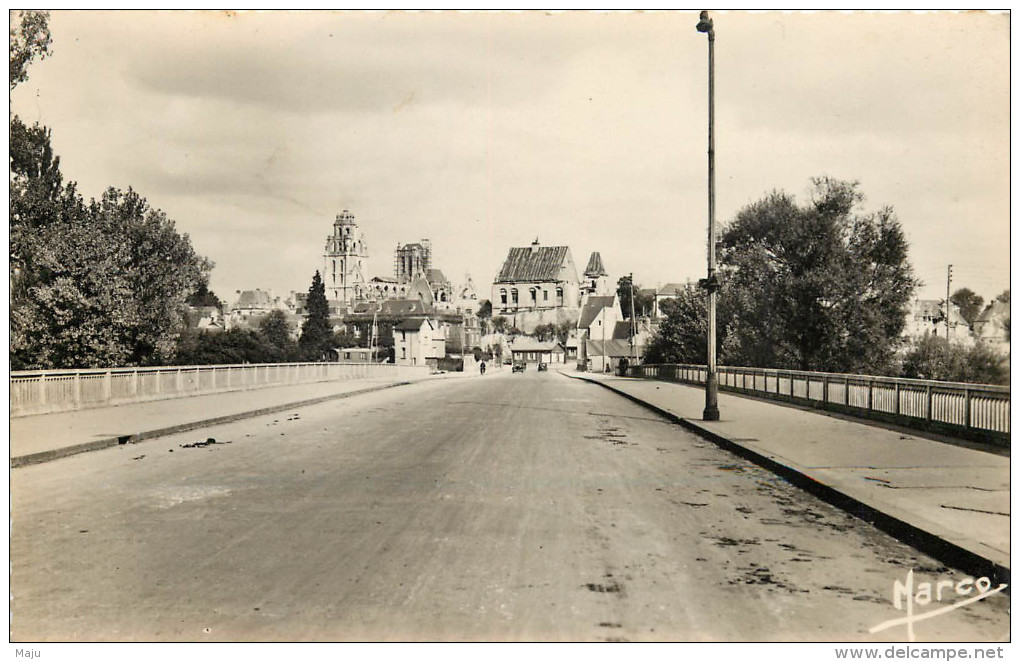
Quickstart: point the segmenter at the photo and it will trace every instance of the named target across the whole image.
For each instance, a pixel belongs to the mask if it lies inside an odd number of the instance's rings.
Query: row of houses
[[[958,306],[954,303],[950,303],[947,322],[947,314],[944,300],[928,300],[918,299],[913,301],[907,316],[904,331],[905,338],[911,341],[917,341],[929,335],[948,339],[951,343],[969,347],[979,343],[984,344],[1003,354],[1009,354],[1010,336],[1010,301],[995,299],[970,323],[961,314]]]

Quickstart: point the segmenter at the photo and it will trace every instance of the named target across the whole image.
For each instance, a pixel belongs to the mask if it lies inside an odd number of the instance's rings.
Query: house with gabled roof
[[[580,305],[580,284],[569,246],[541,246],[536,239],[529,247],[512,247],[492,285],[492,315],[510,318],[512,325],[529,334],[537,325],[549,323],[557,324],[568,321],[572,324],[576,323]]]
[[[393,326],[394,362],[399,365],[426,365],[435,368],[439,359],[444,358],[446,353],[444,332],[438,323],[428,318],[417,318],[405,320]]]
[[[970,326],[960,312],[957,304],[951,302],[949,312],[949,323],[947,331],[945,301],[938,299],[915,299],[907,312],[902,335],[909,340],[917,341],[926,336],[935,336],[949,339],[952,343],[964,345],[973,345],[974,339],[971,334]]]
[[[609,296],[588,296],[580,312],[577,328],[578,341],[577,364],[579,369],[602,371],[607,364],[607,358],[602,352],[603,345],[591,345],[588,340],[608,341],[613,340],[622,340],[629,344],[630,324],[624,320],[618,299],[614,294]],[[593,355],[588,352],[597,347],[598,353]]]
[[[662,313],[660,309],[660,303],[667,299],[673,299],[677,297],[679,293],[690,287],[690,283],[669,282],[655,289],[652,316],[656,318],[660,317]]]
[[[1008,353],[1010,344],[1010,302],[996,299],[991,302],[973,323],[973,332],[975,339],[979,342],[987,344],[998,350]]]

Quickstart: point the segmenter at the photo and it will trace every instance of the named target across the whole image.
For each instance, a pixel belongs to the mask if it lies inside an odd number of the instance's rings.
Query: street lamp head
[[[713,34],[713,21],[708,15],[708,11],[701,11],[699,21],[696,28],[699,32]]]

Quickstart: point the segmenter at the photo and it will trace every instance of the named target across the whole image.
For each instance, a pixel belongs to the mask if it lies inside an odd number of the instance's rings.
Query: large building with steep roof
[[[549,323],[557,324],[565,322],[576,323],[579,312],[581,292],[577,271],[568,246],[541,246],[537,240],[529,246],[511,248],[492,286],[492,315],[510,318],[512,325],[528,333],[537,325]]]

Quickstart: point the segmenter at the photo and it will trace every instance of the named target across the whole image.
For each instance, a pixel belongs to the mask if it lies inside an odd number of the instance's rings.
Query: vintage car
[[[518,372],[525,372],[527,365],[524,361],[517,361],[513,363],[512,371],[515,373]]]
[[[538,364],[537,370],[540,371],[547,371],[548,369],[548,364],[543,362],[542,362]]]

